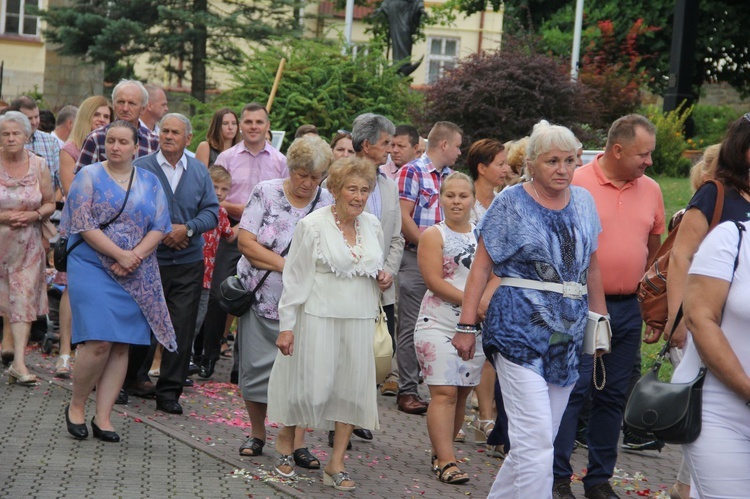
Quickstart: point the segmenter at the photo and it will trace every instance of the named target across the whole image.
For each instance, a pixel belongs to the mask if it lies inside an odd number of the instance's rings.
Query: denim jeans
[[[611,352],[602,357],[606,374],[606,383],[603,390],[593,390],[591,410],[586,438],[589,450],[588,473],[583,479],[585,490],[609,480],[613,474],[618,452],[617,448],[630,379],[636,356],[640,349],[642,328],[642,321],[637,300],[635,295],[622,301],[607,300],[607,308],[610,315],[613,335]],[[591,389],[593,356],[583,354],[579,368],[579,378],[572,392],[555,441],[555,451],[553,468],[555,480],[570,479],[573,472],[570,462],[570,456],[574,447],[579,411]]]

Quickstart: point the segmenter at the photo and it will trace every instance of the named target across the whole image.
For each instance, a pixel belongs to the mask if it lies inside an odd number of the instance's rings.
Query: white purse
[[[604,363],[601,355],[609,353],[611,349],[611,341],[612,333],[609,317],[589,311],[588,316],[586,329],[584,334],[583,349],[584,353],[594,355],[593,373],[592,374],[594,387],[598,390],[602,390],[606,382],[606,373]],[[601,371],[601,383],[597,374],[597,363],[600,367]]]
[[[611,339],[612,335],[611,326],[608,317],[594,312],[589,311],[583,343],[583,349],[584,353],[594,355],[598,353],[601,354],[609,353],[611,349]]]
[[[390,371],[391,367],[391,360],[393,356],[393,350],[392,339],[388,330],[386,314],[380,304],[378,314],[375,320],[375,330],[373,347],[375,360],[376,374],[376,383],[379,384],[383,382]]]

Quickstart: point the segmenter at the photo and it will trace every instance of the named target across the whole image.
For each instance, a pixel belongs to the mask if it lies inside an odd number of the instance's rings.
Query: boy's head
[[[231,174],[223,167],[218,165],[214,165],[209,168],[210,176],[219,202],[224,201],[230,190],[232,181]]]

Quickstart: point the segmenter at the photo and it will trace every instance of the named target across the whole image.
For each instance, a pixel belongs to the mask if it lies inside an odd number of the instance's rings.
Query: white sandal
[[[475,438],[475,444],[485,444],[490,434],[495,426],[495,420],[482,420],[475,418],[472,424],[474,428]]]
[[[336,490],[347,491],[352,491],[356,489],[356,485],[348,486],[342,486],[341,484],[346,481],[353,482],[349,475],[346,471],[342,471],[331,475],[324,471],[324,475],[323,479],[324,485],[333,486]]]
[[[292,455],[282,455],[280,454],[275,463],[274,470],[278,475],[285,478],[289,478],[294,477],[296,473],[295,473],[294,469],[295,463]],[[283,472],[279,469],[282,466],[287,466],[293,469],[288,473]]]

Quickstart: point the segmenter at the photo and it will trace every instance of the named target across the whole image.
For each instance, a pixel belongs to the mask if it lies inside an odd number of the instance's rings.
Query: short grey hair
[[[112,102],[115,103],[117,93],[124,87],[129,85],[133,85],[137,86],[140,91],[142,95],[142,105],[144,107],[148,104],[149,96],[148,92],[144,85],[140,81],[136,80],[121,79],[118,83],[114,88],[112,94]]]
[[[545,120],[542,120],[534,126],[526,146],[526,157],[529,162],[535,162],[538,156],[549,152],[554,149],[559,149],[562,151],[571,151],[574,155],[579,148],[579,142],[571,130],[561,125],[552,125]]]
[[[71,121],[75,120],[78,110],[77,106],[69,105],[65,105],[59,112],[56,119],[56,126],[60,126],[64,125],[67,121],[71,120]]]
[[[167,119],[174,118],[182,122],[185,126],[186,134],[192,134],[193,130],[192,129],[192,125],[189,119],[183,115],[179,113],[168,113],[163,117],[159,123],[160,129],[162,125]]]
[[[0,117],[0,129],[2,129],[7,122],[15,122],[21,125],[25,133],[27,138],[31,136],[32,128],[29,120],[22,112],[18,111],[8,111]]]
[[[396,128],[394,124],[387,118],[381,115],[370,113],[367,113],[357,116],[353,123],[352,136],[353,149],[357,152],[361,152],[364,141],[366,140],[371,144],[375,144],[380,138],[381,133],[385,132],[391,136],[395,134]]]
[[[287,152],[287,166],[290,173],[300,170],[313,174],[324,174],[328,169],[332,161],[332,151],[327,142],[318,136],[305,136],[294,140]]]

